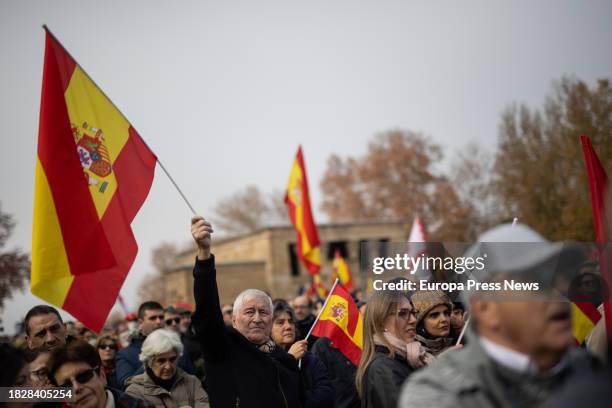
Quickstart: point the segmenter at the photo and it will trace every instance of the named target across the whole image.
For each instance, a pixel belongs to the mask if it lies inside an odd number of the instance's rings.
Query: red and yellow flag
[[[601,318],[601,315],[594,304],[590,302],[571,302],[572,316],[572,332],[576,346],[578,346],[582,344]]]
[[[337,283],[333,288],[319,317],[312,330],[312,336],[325,337],[331,340],[333,346],[343,353],[356,366],[358,367],[363,347],[363,321],[356,304],[346,289]]]
[[[353,291],[353,282],[351,274],[348,265],[338,249],[335,252],[335,254],[332,266],[333,266],[333,273],[332,278],[334,281],[337,277],[340,283],[349,291]]]
[[[34,196],[32,248],[31,292],[42,299],[67,311],[94,331],[100,331],[136,256],[137,246],[130,225],[147,196],[152,183],[157,159],[130,124],[55,38],[47,30],[44,62]]]
[[[320,299],[326,299],[328,295],[328,291],[322,281],[320,277],[320,273],[311,276],[311,285],[307,292],[306,291],[306,296],[311,297],[316,296]]]
[[[311,210],[308,185],[301,146],[300,146],[290,172],[286,194],[284,200],[288,208],[289,216],[297,234],[297,254],[309,271],[311,275],[317,274],[320,270],[321,265],[320,244],[318,234]]]
[[[596,242],[599,246],[599,267],[602,278],[606,281],[610,292],[605,294],[604,301],[604,311],[606,331],[609,339],[612,338],[612,301],[609,300],[612,298],[612,249],[609,243],[609,232],[607,228],[608,221],[606,217],[605,204],[606,189],[609,188],[607,174],[596,153],[592,146],[588,136],[580,135],[588,178],[591,200]]]

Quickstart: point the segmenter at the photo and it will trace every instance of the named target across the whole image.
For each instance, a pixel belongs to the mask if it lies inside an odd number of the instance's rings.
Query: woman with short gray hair
[[[208,397],[200,382],[196,377],[186,373],[177,366],[177,361],[183,350],[183,346],[179,337],[173,330],[159,329],[150,334],[144,341],[139,358],[144,366],[145,372],[128,380],[126,393],[132,396],[146,400],[157,407],[172,408],[184,407],[209,408]]]

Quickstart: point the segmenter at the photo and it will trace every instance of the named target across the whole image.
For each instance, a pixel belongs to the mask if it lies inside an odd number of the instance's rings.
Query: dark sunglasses
[[[94,374],[99,368],[99,366],[94,367],[81,372],[73,377],[76,382],[83,385],[89,382],[93,378]],[[59,385],[59,387],[64,388],[72,388],[72,383],[71,379],[66,380],[66,381]]]
[[[181,317],[175,317],[177,318],[170,319],[166,319],[165,322],[166,325],[171,325],[172,323],[177,324],[179,324],[181,319],[179,318]]]
[[[104,344],[99,346],[99,349],[106,350],[117,350],[117,346],[113,344]]]

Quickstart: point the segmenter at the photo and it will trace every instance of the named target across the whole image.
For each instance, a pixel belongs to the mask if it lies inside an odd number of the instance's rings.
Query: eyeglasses
[[[87,383],[93,378],[94,374],[99,368],[99,366],[97,366],[83,371],[73,377],[74,381],[82,385]],[[68,379],[58,386],[64,388],[72,388],[72,379]]]
[[[177,324],[179,324],[181,319],[179,318],[181,317],[175,317],[177,318],[167,319],[165,320],[165,324],[168,325],[172,325],[172,323]]]
[[[48,373],[46,368],[44,367],[34,371],[30,371],[30,376],[33,377],[34,377],[40,380],[43,380],[48,378]]]
[[[104,344],[99,346],[99,349],[106,350],[117,350],[117,346],[113,344]]]
[[[233,312],[233,310],[231,309],[225,309],[227,310],[223,310],[222,313],[225,314],[232,314]]]
[[[418,311],[414,309],[403,308],[398,310],[397,315],[400,318],[405,319],[409,319],[411,316],[417,318],[418,312]]]

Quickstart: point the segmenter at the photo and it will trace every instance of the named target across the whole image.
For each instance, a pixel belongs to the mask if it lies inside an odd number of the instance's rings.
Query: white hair
[[[232,316],[235,317],[241,309],[243,304],[247,301],[260,298],[265,300],[269,308],[270,314],[272,313],[273,307],[272,299],[264,292],[258,289],[246,289],[237,296],[234,302],[233,307]]]
[[[172,351],[176,352],[179,357],[182,354],[183,346],[179,336],[176,332],[166,329],[157,329],[147,336],[142,346],[141,352],[138,359],[146,365],[152,358],[158,355]]]

